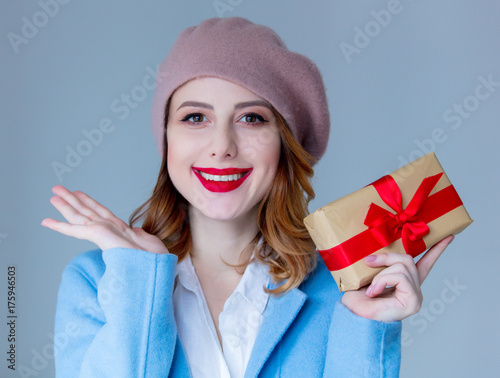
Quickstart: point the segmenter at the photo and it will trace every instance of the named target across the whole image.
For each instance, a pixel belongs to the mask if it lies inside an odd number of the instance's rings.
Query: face
[[[168,147],[167,164],[171,180],[176,188],[190,204],[192,213],[219,220],[230,220],[248,216],[254,216],[257,208],[271,184],[276,172],[280,155],[281,141],[276,118],[269,103],[242,86],[217,78],[208,77],[191,80],[177,89],[171,98],[167,128],[167,143]]]

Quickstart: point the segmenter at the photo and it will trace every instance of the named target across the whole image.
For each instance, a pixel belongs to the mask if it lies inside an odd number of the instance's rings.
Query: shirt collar
[[[270,294],[264,291],[264,287],[267,288],[271,280],[268,266],[259,263],[252,258],[235,290],[231,296],[233,296],[237,293],[241,295],[244,299],[254,306],[261,314],[264,312]],[[187,255],[182,261],[177,264],[176,269],[176,278],[185,288],[194,292],[198,290],[201,292],[201,288],[189,255]]]
[[[177,264],[175,274],[176,278],[185,288],[189,290],[194,291],[198,285],[198,281],[189,253],[182,261]]]
[[[253,259],[252,260],[247,267],[242,277],[235,290],[235,293],[238,293],[251,304],[254,305],[261,314],[264,312],[270,294],[263,290],[268,287],[270,280],[269,267],[258,262]]]

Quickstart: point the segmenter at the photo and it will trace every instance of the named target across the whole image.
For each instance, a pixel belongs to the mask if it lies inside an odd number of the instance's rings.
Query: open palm
[[[50,218],[46,218],[42,221],[42,225],[63,234],[80,239],[90,240],[103,250],[119,247],[137,249],[160,254],[169,252],[163,242],[157,237],[147,233],[141,228],[132,228],[99,203],[84,193],[79,191],[72,192],[60,185],[56,185],[52,190],[55,195],[50,201],[55,208],[63,215],[67,222],[63,222]]]

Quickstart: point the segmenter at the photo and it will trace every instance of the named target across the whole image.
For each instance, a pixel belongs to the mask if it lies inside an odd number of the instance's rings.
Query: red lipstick
[[[212,192],[228,192],[236,189],[245,181],[247,177],[251,174],[252,168],[228,168],[222,169],[214,168],[210,168],[192,167],[193,171],[204,187],[208,190]],[[228,181],[216,181],[206,176],[208,175],[217,176],[242,175],[234,181],[234,177],[229,181],[228,177],[224,178]],[[206,175],[204,178],[202,174]]]

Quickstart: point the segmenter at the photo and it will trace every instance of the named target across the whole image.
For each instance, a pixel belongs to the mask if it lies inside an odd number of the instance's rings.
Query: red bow
[[[430,193],[441,177],[443,173],[441,173],[425,178],[422,182],[405,210],[402,207],[402,198],[400,190],[392,176],[387,175],[376,181],[372,184],[375,188],[383,201],[396,212],[395,214],[371,202],[371,204],[364,222],[365,225],[369,227],[371,233],[376,240],[384,247],[392,243],[400,237],[401,237],[404,248],[407,253],[414,257],[425,251],[426,247],[425,243],[422,238],[429,233],[429,228],[425,222],[419,218],[419,212],[423,207]]]

